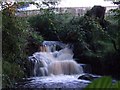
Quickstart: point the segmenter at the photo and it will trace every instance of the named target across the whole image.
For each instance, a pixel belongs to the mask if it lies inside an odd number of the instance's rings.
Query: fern
[[[87,86],[84,90],[87,90],[92,88],[96,89],[100,88],[101,89],[108,89],[108,88],[112,90],[113,88],[116,89],[120,90],[120,81],[116,82],[117,83],[112,83],[112,78],[107,76],[103,76],[103,77],[97,79],[93,81],[91,81],[93,82],[88,85]]]

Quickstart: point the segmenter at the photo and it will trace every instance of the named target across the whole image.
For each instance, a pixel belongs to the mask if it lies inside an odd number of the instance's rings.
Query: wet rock
[[[98,76],[86,73],[87,74],[80,75],[78,78],[78,79],[87,80],[91,81],[100,77],[102,76]]]

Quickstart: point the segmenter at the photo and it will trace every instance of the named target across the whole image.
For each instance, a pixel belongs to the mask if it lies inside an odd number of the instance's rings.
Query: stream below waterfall
[[[31,62],[31,69],[30,67],[31,74],[30,78],[26,78],[22,79],[22,81],[17,83],[16,86],[16,88],[30,88],[34,90],[38,89],[39,88],[60,88],[64,90],[66,88],[74,88],[74,90],[79,90],[86,87],[91,81],[90,80],[78,79],[78,77],[84,74],[86,70],[88,70],[88,74],[90,70],[90,67],[87,67],[87,69],[84,68],[87,66],[83,64],[78,64],[74,59],[73,57],[74,55],[72,51],[72,45],[66,44],[60,43],[62,42],[54,41],[44,41],[42,46],[40,46],[40,50],[39,52],[35,52],[33,55],[28,57],[29,62]]]
[[[75,90],[75,88],[79,90],[79,89],[86,88],[84,87],[90,83],[90,81],[77,79],[77,77],[80,75],[58,75],[56,76],[47,76],[37,77],[33,77],[25,79],[23,79],[23,82],[19,83],[18,82],[17,88],[30,88],[34,90],[35,88],[35,90],[41,88],[62,88],[60,89],[64,88],[62,89],[68,88],[72,88],[70,89],[74,88],[74,90]]]

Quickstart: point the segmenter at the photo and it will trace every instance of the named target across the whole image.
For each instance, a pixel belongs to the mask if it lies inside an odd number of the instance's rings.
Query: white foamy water
[[[29,60],[33,62],[34,64],[33,72],[33,76],[43,76],[58,75],[69,75],[78,74],[82,74],[83,72],[82,66],[81,66],[78,64],[77,63],[73,58],[74,54],[73,53],[72,48],[70,48],[70,45],[61,43],[57,41],[58,42],[52,41],[47,41],[43,42],[43,48],[41,45],[41,51],[39,52],[34,53],[33,55],[29,57]],[[62,50],[56,51],[56,48],[57,44],[61,49]]]
[[[66,88],[74,88],[74,90],[78,90],[76,89],[80,90],[82,88],[86,88],[84,87],[90,83],[90,81],[85,80],[81,80],[77,79],[79,75],[55,75],[57,76],[52,75],[54,76],[49,76],[35,77],[29,78],[26,80],[26,84],[22,85],[21,85],[18,87],[25,88],[37,88],[35,89],[40,88],[65,88],[63,90]]]

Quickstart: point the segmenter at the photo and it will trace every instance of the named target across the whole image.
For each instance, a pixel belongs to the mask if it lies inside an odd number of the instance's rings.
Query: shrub
[[[3,64],[3,74],[2,72],[3,78],[2,77],[3,81],[3,88],[9,87],[13,87],[16,81],[20,79],[21,78],[26,77],[28,72],[27,71],[25,65],[26,67],[26,61],[27,63],[26,59],[28,56],[28,55],[25,50],[26,46],[27,42],[28,44],[27,38],[32,35],[37,41],[37,43],[39,39],[41,43],[42,38],[41,36],[37,36],[37,34],[30,29],[29,26],[28,21],[27,23],[27,18],[16,17],[13,12],[14,12],[14,11],[13,7],[14,8],[13,6],[7,7],[2,10],[2,48]],[[12,9],[13,11],[11,11]]]
[[[64,29],[63,25],[68,22],[71,18],[71,17],[73,17],[68,14],[56,14],[52,11],[50,11],[44,10],[44,13],[41,15],[37,15],[29,18],[28,22],[29,22],[31,27],[36,31],[40,34],[38,35],[42,35],[43,36],[45,40],[59,40],[60,38],[59,39],[60,35],[59,32],[60,32],[63,27]]]

